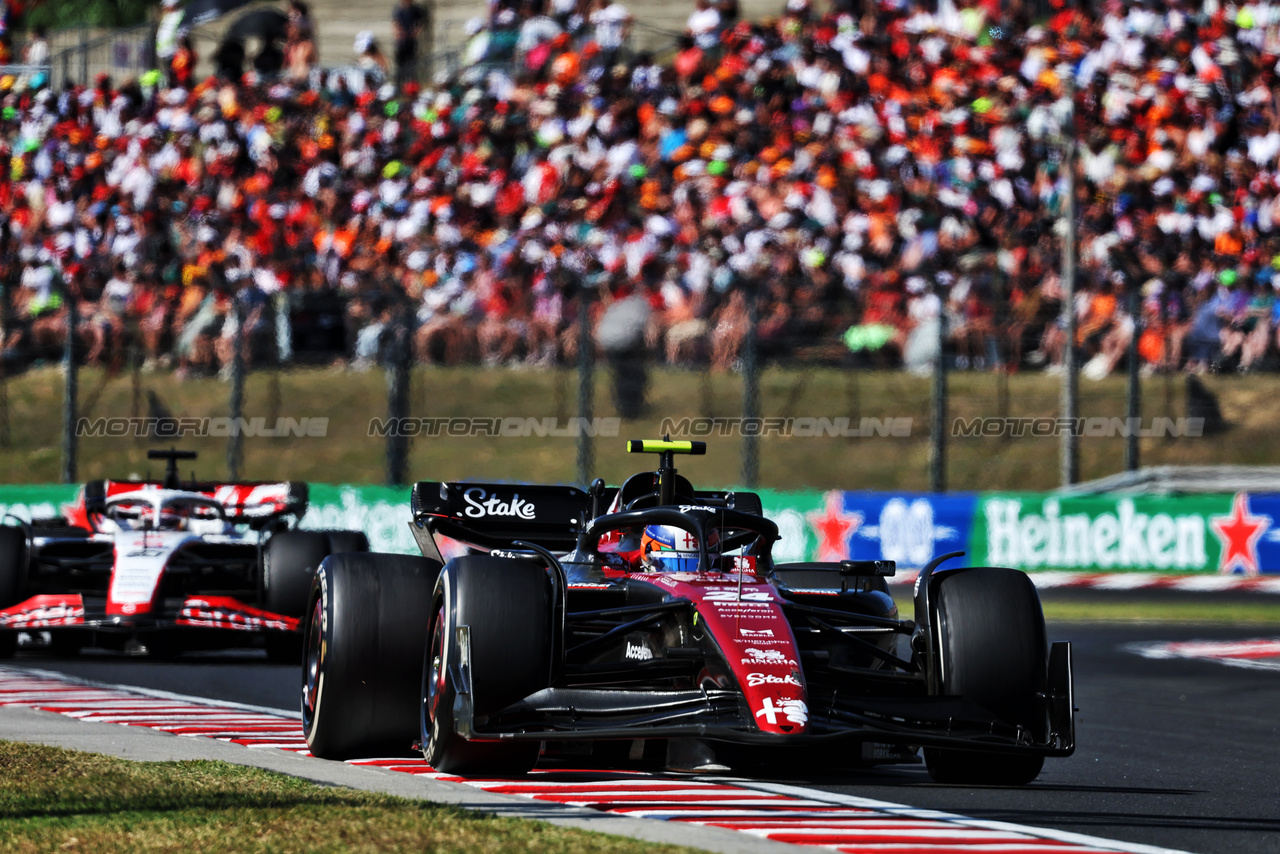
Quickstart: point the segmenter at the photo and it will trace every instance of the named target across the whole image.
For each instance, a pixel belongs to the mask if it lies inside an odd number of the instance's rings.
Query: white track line
[[[932,819],[992,830],[1018,832],[1077,845],[1133,854],[1191,854],[1182,850],[1113,840],[1049,828],[1026,826],[1005,822],[974,819],[955,814],[853,796],[837,794],[789,785],[734,779],[734,783],[743,787],[857,807],[875,810],[906,817]],[[726,778],[717,778],[724,782],[731,782]]]
[[[196,705],[221,707],[301,720],[301,711],[296,709],[289,710],[200,697],[153,689],[109,683],[64,674],[53,671],[23,668],[23,672],[45,678],[103,689],[120,690],[160,699],[191,703]]]

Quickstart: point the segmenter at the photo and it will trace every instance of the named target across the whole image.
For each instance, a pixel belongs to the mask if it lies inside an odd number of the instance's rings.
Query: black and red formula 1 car
[[[295,526],[307,509],[308,489],[303,482],[180,482],[176,461],[195,458],[195,452],[152,450],[147,456],[168,461],[162,482],[88,481],[63,517],[26,521],[9,518],[0,527],[0,658],[14,654],[21,633],[44,639],[55,652],[72,653],[90,645],[170,656],[187,650],[264,645],[272,659],[294,661],[300,657],[299,621],[307,605],[314,571],[324,557],[335,552],[368,552],[368,540],[361,532],[296,530]]]
[[[412,489],[412,516],[423,557],[372,554],[331,556],[317,571],[305,633],[302,712],[310,751],[322,757],[349,757],[407,748],[416,737],[430,765],[450,773],[521,772],[543,756],[577,757],[588,751],[662,761],[650,748],[664,750],[668,766],[706,770],[748,762],[752,755],[813,752],[825,763],[916,762],[922,749],[929,772],[937,781],[1021,784],[1036,778],[1046,757],[1069,756],[1075,748],[1070,644],[1049,644],[1035,587],[1022,572],[999,568],[941,568],[942,557],[921,571],[915,593],[915,620],[902,619],[884,581],[894,564],[876,561],[775,564],[769,552],[779,533],[754,493],[697,491],[673,468],[674,453],[705,453],[702,442],[630,442],[630,450],[659,452],[660,466],[610,490],[599,480],[586,492],[570,487],[421,482]],[[435,534],[466,542],[473,553],[442,563]]]

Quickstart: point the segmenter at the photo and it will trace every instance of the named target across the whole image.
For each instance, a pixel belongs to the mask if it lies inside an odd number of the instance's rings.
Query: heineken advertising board
[[[975,562],[1015,566],[1029,570],[1041,568],[1093,571],[1217,572],[1253,575],[1280,572],[1280,530],[1274,523],[1280,516],[1280,495],[1239,493],[1234,495],[1112,495],[1061,497],[1036,494],[984,494],[980,500],[973,526],[971,553]]]
[[[970,550],[972,524],[979,499],[976,493],[925,494],[907,493],[826,492],[782,493],[762,492],[765,513],[779,524],[781,539],[774,551],[776,561],[863,559],[889,559],[904,567],[920,567],[939,554]]]
[[[940,554],[964,550],[966,563],[1011,566],[1030,571],[1046,569],[1104,572],[1228,573],[1250,575],[1280,573],[1280,495],[1248,493],[1174,496],[1120,495],[1065,497],[1035,493],[899,493],[827,492],[777,493],[763,492],[765,513],[779,523],[781,538],[774,552],[778,560],[890,559],[905,568],[918,568]]]
[[[965,550],[967,563],[1012,566],[1031,571],[1046,569],[1109,572],[1280,574],[1280,494],[1221,494],[1180,496],[1110,495],[1068,497],[1037,493],[949,493],[785,492],[761,491],[765,514],[778,523],[781,537],[773,552],[778,561],[861,559],[891,559],[904,568],[918,568],[940,554]],[[310,488],[310,506],[302,525],[312,529],[351,529],[364,531],[376,551],[417,553],[410,529],[408,488],[314,484]],[[20,520],[57,515],[75,496],[77,488],[59,485],[0,486],[0,516]],[[448,541],[441,544],[446,556],[462,552],[461,545]]]

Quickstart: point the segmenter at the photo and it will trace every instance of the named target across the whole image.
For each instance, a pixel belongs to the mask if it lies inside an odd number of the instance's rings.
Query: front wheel
[[[432,592],[441,564],[421,557],[367,553],[346,553],[327,557],[316,572],[305,626],[302,677],[302,714],[305,735],[312,755],[337,759],[409,752],[418,733],[418,691]]]
[[[329,542],[326,532],[291,530],[275,534],[266,544],[261,575],[261,598],[266,611],[291,617],[302,617],[306,609],[313,578],[318,566],[329,553]]]
[[[319,531],[294,529],[278,533],[271,538],[265,548],[261,578],[261,598],[266,611],[292,617],[303,617],[306,610],[313,577],[321,561],[328,555],[343,553],[367,553],[370,549],[368,539],[363,533],[356,531]],[[268,642],[268,651],[287,647],[292,652],[300,651],[300,641],[292,644]]]
[[[451,561],[440,575],[433,600],[431,627],[422,674],[421,709],[421,736],[425,760],[438,771],[454,774],[521,774],[530,770],[538,759],[539,741],[490,742],[469,741],[457,732],[458,691],[455,682],[462,664],[456,628],[466,625],[469,635],[469,667],[473,719],[489,716],[549,686],[552,649],[552,587],[546,571],[540,564],[470,555]]]
[[[934,616],[939,648],[942,695],[961,697],[979,705],[1004,723],[1022,726],[1038,735],[1046,729],[1044,706],[1037,694],[1044,692],[1047,679],[1047,640],[1042,609],[1034,586],[1025,573],[1005,568],[982,567],[940,574]],[[929,776],[941,784],[1025,785],[1035,779],[1042,769],[1044,756],[944,748],[925,748],[924,753]]]

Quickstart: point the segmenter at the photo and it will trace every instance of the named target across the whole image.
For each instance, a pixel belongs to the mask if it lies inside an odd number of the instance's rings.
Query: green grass
[[[764,416],[875,418],[911,418],[910,438],[761,438],[760,485],[777,488],[928,489],[931,380],[901,373],[771,368],[763,373],[760,408]],[[386,416],[386,379],[381,371],[357,373],[330,368],[252,374],[247,385],[244,412],[247,417],[329,417],[327,438],[246,438],[244,475],[253,478],[366,483],[385,480],[385,439],[368,436],[369,418]],[[413,416],[575,417],[577,374],[567,370],[520,370],[468,367],[416,369],[410,383]],[[1232,429],[1216,438],[1143,439],[1142,464],[1274,464],[1280,456],[1280,406],[1274,377],[1208,377]],[[567,482],[576,480],[576,444],[574,438],[437,438],[416,438],[411,446],[410,479],[498,479]],[[58,370],[44,367],[6,381],[0,419],[0,459],[7,482],[51,482],[59,479],[62,383]],[[622,424],[620,437],[595,441],[596,472],[613,484],[645,464],[623,453],[622,439],[657,436],[663,417],[732,417],[742,413],[740,376],[664,369],[651,374],[648,415]],[[950,489],[1050,489],[1059,485],[1057,438],[951,438],[947,448]],[[82,416],[146,416],[150,392],[175,416],[225,416],[229,385],[210,378],[179,383],[169,374],[105,376],[100,370],[82,371],[79,397]],[[1058,415],[1059,379],[1033,373],[1003,378],[982,372],[951,375],[951,417],[967,419],[982,416],[1052,417]],[[145,441],[97,437],[80,440],[79,478],[145,473]],[[679,468],[700,485],[725,486],[741,482],[740,437],[711,437],[708,457],[679,460]],[[1112,378],[1100,383],[1082,381],[1080,413],[1085,416],[1121,417],[1125,412],[1125,380]],[[1125,439],[1081,439],[1082,476],[1093,479],[1122,470]],[[1143,418],[1186,416],[1180,378],[1146,380]],[[212,478],[226,473],[226,439],[206,438],[179,442],[200,451],[199,473]],[[595,416],[614,416],[609,375],[599,372],[595,389]]]
[[[10,854],[45,852],[272,852],[530,852],[634,854],[691,850],[520,820],[489,817],[455,808],[338,788],[322,787],[279,774],[217,762],[138,763],[40,745],[0,741],[0,849]]]
[[[1123,601],[1090,600],[1071,598],[1056,598],[1051,591],[1041,594],[1041,603],[1046,620],[1051,622],[1102,623],[1151,623],[1209,625],[1234,625],[1256,627],[1280,627],[1280,601],[1215,600],[1211,593],[1184,602],[1143,600],[1139,598]],[[910,589],[890,588],[901,616],[910,619],[914,613],[914,605]]]
[[[1257,626],[1280,626],[1280,602],[1217,602],[1204,598],[1191,602],[1102,602],[1041,600],[1047,621],[1063,622],[1106,623],[1170,623]]]

